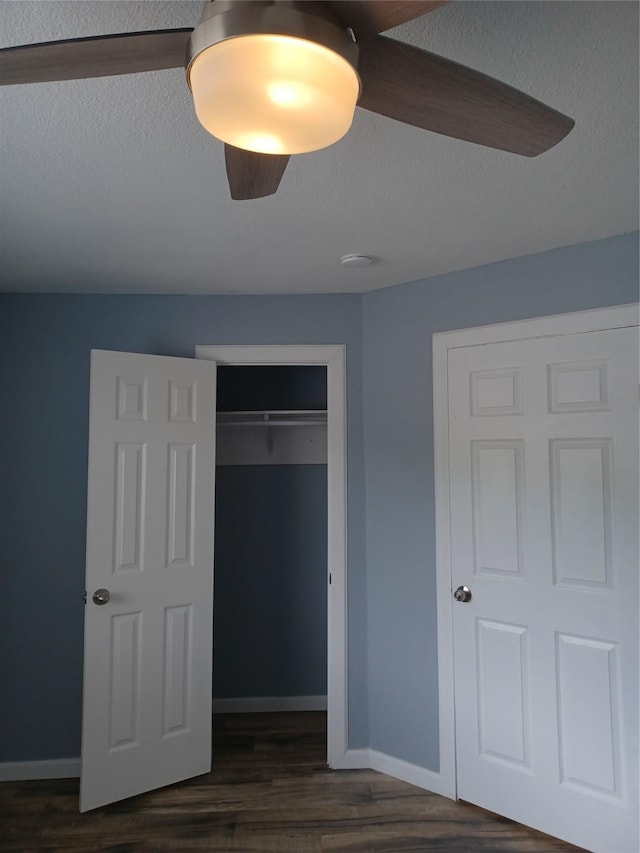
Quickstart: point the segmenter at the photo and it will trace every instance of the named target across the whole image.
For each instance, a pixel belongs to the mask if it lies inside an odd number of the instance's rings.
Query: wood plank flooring
[[[68,853],[134,853],[138,851],[236,851],[270,853],[390,853],[394,851],[469,851],[549,853],[579,849],[467,804],[453,802],[374,771],[329,771],[326,766],[326,714],[318,712],[268,714],[217,715],[214,724],[214,770],[207,775],[81,815],[78,811],[78,779],[0,783],[0,851],[64,851]]]

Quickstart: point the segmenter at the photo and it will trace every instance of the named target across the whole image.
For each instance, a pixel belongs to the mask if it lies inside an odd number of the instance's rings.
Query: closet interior
[[[326,368],[315,366],[219,366],[217,393],[213,686],[214,711],[325,709],[327,689],[327,439],[326,420],[327,398]]]

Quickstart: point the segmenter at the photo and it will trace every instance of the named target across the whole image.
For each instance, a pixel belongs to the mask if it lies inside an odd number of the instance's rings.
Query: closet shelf
[[[265,410],[258,411],[217,412],[217,426],[263,426],[267,427],[310,426],[327,425],[327,410]]]

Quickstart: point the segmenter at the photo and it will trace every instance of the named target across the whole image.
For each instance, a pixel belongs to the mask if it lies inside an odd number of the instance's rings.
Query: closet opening
[[[326,740],[328,605],[327,370],[324,365],[247,366],[219,365],[217,374],[216,479],[214,573],[213,715],[258,712],[288,712],[298,738],[307,723],[316,737],[322,731]]]

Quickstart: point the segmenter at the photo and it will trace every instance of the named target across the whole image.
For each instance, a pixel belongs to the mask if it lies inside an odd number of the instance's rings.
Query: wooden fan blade
[[[347,26],[352,27],[357,39],[367,35],[377,34],[435,10],[441,6],[447,4],[451,0],[332,0],[328,4]]]
[[[574,120],[498,80],[442,57],[383,36],[376,36],[361,43],[359,68],[363,89],[359,102],[361,107],[411,125],[452,137],[526,156],[536,156],[560,142],[574,126]]]
[[[274,194],[278,188],[282,177],[290,158],[289,155],[275,155],[259,153],[243,150],[225,143],[225,156],[226,168],[232,199],[237,200],[256,199]]]
[[[50,42],[0,49],[0,85],[35,83],[128,74],[184,66],[188,39],[192,29],[186,28],[110,35]]]

